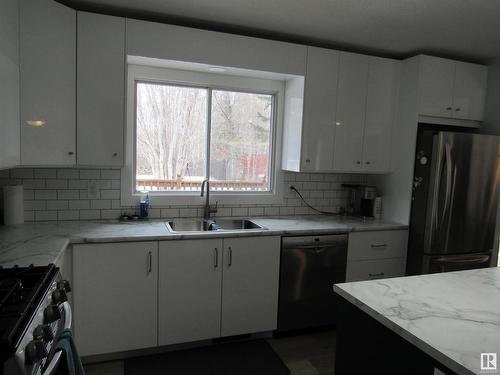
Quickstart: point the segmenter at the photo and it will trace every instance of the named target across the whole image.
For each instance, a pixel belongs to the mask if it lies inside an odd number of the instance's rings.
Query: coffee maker
[[[360,217],[364,219],[373,219],[375,216],[375,200],[377,197],[377,190],[375,186],[362,185],[348,184],[344,184],[341,186],[348,188],[350,192],[350,198],[349,205],[346,210],[349,215],[356,216]]]

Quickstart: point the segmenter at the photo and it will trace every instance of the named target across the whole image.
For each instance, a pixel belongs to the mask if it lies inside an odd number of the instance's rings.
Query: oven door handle
[[[62,306],[64,313],[64,329],[71,329],[72,325],[72,312],[70,304],[68,302],[64,302],[61,306]]]
[[[50,363],[48,365],[43,371],[42,375],[51,375],[55,374],[55,370],[56,371],[62,356],[63,352],[64,351],[60,350],[55,352]]]

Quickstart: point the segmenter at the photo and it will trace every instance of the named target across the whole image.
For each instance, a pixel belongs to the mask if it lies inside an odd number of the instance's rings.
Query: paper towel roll
[[[3,186],[3,198],[4,220],[4,224],[7,225],[20,224],[24,223],[24,212],[23,185],[19,185],[15,186]]]

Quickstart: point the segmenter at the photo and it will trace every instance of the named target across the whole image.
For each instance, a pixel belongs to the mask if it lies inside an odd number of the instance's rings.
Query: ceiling
[[[500,1],[496,0],[98,0],[58,0],[77,9],[166,22],[176,24],[314,45],[324,46],[399,58],[407,57],[422,52],[447,57],[485,62],[500,55]]]

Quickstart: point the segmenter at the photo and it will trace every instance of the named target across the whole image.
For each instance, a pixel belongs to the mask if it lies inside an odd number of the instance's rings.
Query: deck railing
[[[154,179],[136,179],[136,189],[139,191],[166,191],[170,190],[185,191],[195,191],[201,189],[201,181],[172,180]],[[264,191],[269,189],[266,181],[249,181],[227,180],[223,181],[219,180],[210,180],[210,186],[211,190],[220,191]]]

